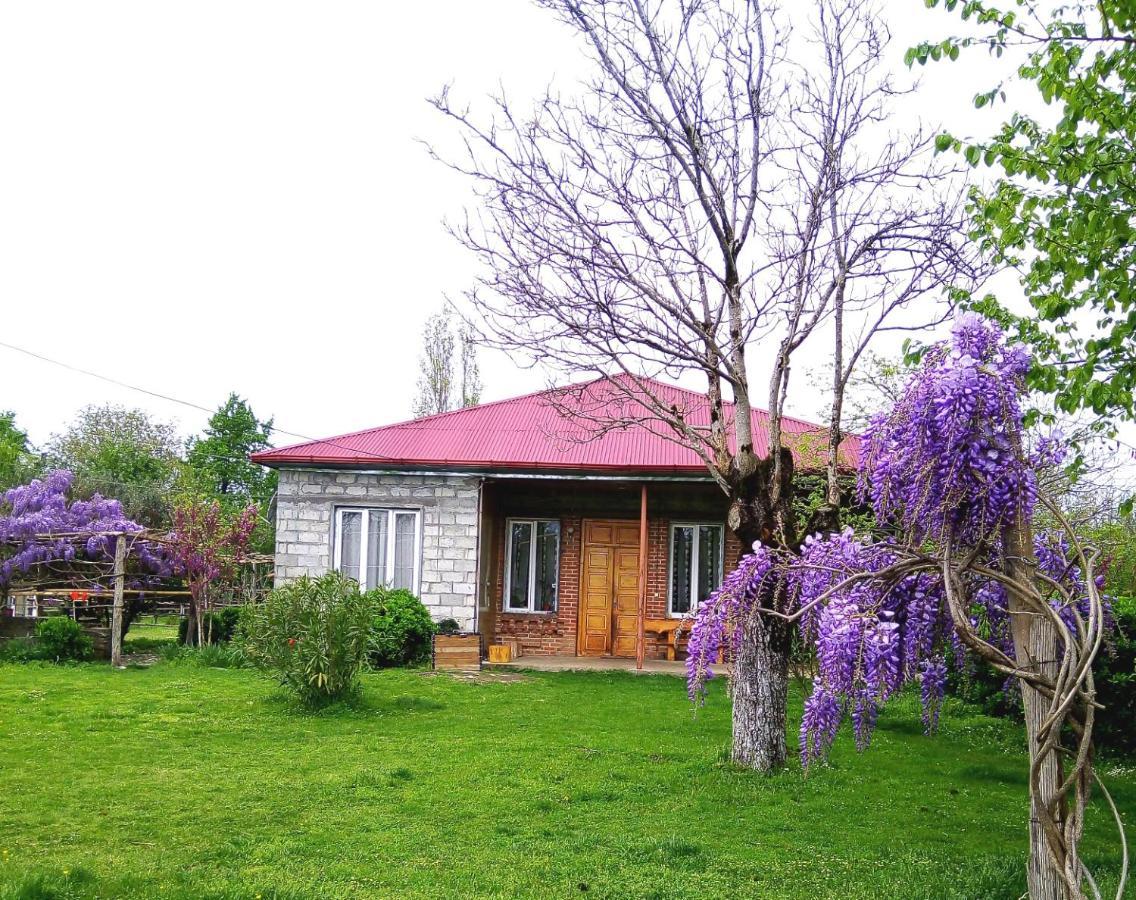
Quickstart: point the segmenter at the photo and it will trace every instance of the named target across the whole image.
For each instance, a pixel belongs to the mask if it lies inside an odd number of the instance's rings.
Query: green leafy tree
[[[161,527],[169,522],[170,504],[182,474],[181,440],[173,424],[155,420],[142,410],[110,405],[85,407],[65,431],[50,438],[47,454],[52,467],[71,471],[74,476],[72,493],[75,498],[87,498],[96,493],[120,499],[126,516],[147,527]]]
[[[988,189],[972,193],[975,236],[998,261],[1017,267],[1034,316],[1012,317],[993,297],[982,300],[980,310],[1014,327],[1042,353],[1031,374],[1031,387],[1053,393],[1058,411],[1088,410],[1096,415],[1100,431],[1112,431],[1115,414],[1136,415],[1136,40],[1136,5],[1129,0],[1047,3],[1019,0],[998,6],[978,0],[926,0],[929,7],[942,6],[978,27],[978,35],[922,44],[908,51],[908,62],[955,60],[967,46],[983,46],[1000,58],[1007,49],[1024,50],[1025,58],[1015,74],[1060,114],[1052,125],[1015,110],[987,143],[966,143],[949,133],[938,136],[937,149],[961,151],[971,166],[999,167],[999,179]],[[977,108],[992,106],[1006,96],[1000,85],[974,98]]]
[[[39,457],[32,449],[26,433],[16,426],[14,412],[0,413],[0,492],[25,483],[39,474],[42,468]]]
[[[210,419],[202,438],[191,439],[188,448],[187,461],[198,489],[217,498],[228,510],[238,510],[253,502],[259,505],[262,512],[267,509],[277,485],[276,473],[252,462],[250,455],[269,447],[273,419],[259,420],[247,401],[234,392]]]

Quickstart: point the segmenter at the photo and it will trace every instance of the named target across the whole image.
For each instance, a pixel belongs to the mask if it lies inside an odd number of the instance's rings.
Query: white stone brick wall
[[[279,473],[275,568],[277,585],[303,575],[320,576],[330,568],[333,557],[334,510],[341,506],[395,507],[421,510],[422,545],[419,595],[435,619],[454,618],[465,631],[473,629],[476,604],[477,535],[479,478],[472,476],[449,476],[336,472],[284,467]]]

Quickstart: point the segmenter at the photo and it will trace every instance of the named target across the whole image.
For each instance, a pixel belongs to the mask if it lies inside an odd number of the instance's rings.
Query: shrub
[[[38,648],[33,640],[26,638],[15,638],[5,641],[0,641],[0,662],[15,662],[19,663],[33,661],[40,658]]]
[[[437,633],[448,635],[456,634],[460,632],[460,625],[454,618],[444,618],[437,623]]]
[[[1116,628],[1098,657],[1094,672],[1097,700],[1105,707],[1097,712],[1094,725],[1094,741],[1099,749],[1109,755],[1136,753],[1136,601],[1132,598],[1115,598],[1113,606]]]
[[[371,638],[370,661],[376,667],[402,666],[425,662],[429,658],[435,626],[425,607],[419,599],[405,589],[378,588],[368,593],[375,601],[376,611]]]
[[[93,653],[93,641],[80,624],[67,616],[51,616],[42,619],[37,623],[35,634],[37,649],[37,654],[40,658],[56,662],[84,660],[90,658]]]
[[[349,695],[357,689],[357,678],[366,661],[375,613],[375,598],[370,594],[362,594],[356,582],[337,573],[329,573],[317,579],[303,577],[273,591],[261,607],[250,611],[245,626],[245,652],[251,664],[274,675],[295,693],[305,706],[317,707]]]
[[[230,606],[207,612],[203,615],[203,623],[204,633],[209,643],[226,643],[231,641],[241,620],[243,607],[237,606]],[[178,625],[178,643],[185,645],[187,637],[189,622],[188,618],[181,618]]]

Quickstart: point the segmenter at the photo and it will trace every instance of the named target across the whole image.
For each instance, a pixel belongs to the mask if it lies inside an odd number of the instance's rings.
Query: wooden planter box
[[[479,671],[481,667],[481,636],[477,633],[459,633],[457,634],[436,634],[433,639],[433,669],[441,671]]]

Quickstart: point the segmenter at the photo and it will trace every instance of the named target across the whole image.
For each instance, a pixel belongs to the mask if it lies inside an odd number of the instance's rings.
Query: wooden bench
[[[653,634],[665,642],[667,650],[667,660],[672,661],[676,660],[677,638],[680,632],[684,632],[689,636],[690,624],[687,620],[678,618],[666,618],[664,619],[646,619],[644,623],[644,634]]]

